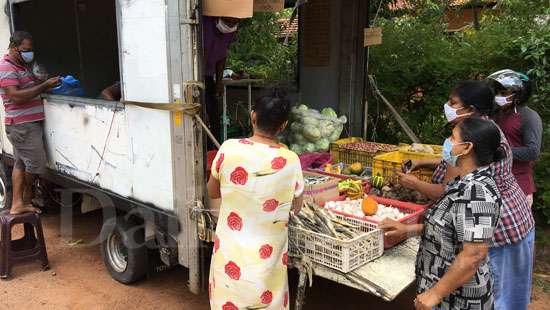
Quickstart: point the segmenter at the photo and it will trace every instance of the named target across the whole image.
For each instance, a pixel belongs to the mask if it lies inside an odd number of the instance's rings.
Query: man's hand
[[[397,172],[397,174],[399,178],[399,184],[406,188],[416,190],[416,185],[419,180],[416,176],[410,174],[400,173],[402,172]]]
[[[432,309],[441,303],[442,297],[437,294],[432,290],[429,290],[417,296],[415,300],[415,309],[418,310],[430,310]]]
[[[408,237],[410,230],[408,226],[408,225],[399,222],[389,218],[385,218],[379,223],[378,228],[383,230],[385,235],[385,236],[390,237],[398,239],[405,237]]]
[[[44,82],[46,85],[48,89],[54,88],[60,84],[60,78],[58,77],[53,77],[51,78],[50,78]]]

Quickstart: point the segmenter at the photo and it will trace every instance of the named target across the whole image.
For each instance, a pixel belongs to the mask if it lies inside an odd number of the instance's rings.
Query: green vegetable
[[[305,125],[304,128],[303,132],[303,136],[310,141],[314,142],[318,140],[321,136],[321,132],[319,129],[312,125]]]
[[[333,122],[329,120],[322,120],[320,123],[319,128],[320,126],[321,135],[324,137],[329,137],[335,130],[336,129]]]
[[[308,111],[308,107],[306,105],[302,104],[300,105],[296,108],[298,111]]]
[[[306,125],[318,126],[319,122],[319,120],[313,117],[309,116],[305,116],[304,118],[303,116],[302,122],[305,126]]]
[[[326,151],[329,149],[330,145],[330,141],[327,139],[321,139],[315,143],[317,151]]]
[[[294,133],[301,133],[303,131],[304,127],[301,123],[297,122],[293,122],[290,127],[291,131]]]
[[[333,142],[339,139],[341,134],[343,130],[343,125],[341,124],[339,124],[335,126],[335,128],[334,132],[330,135],[329,140],[329,141]]]
[[[292,139],[293,143],[302,145],[307,143],[308,142],[306,138],[300,133],[295,133],[292,135]]]
[[[311,153],[309,152],[314,152],[316,151],[316,147],[315,144],[311,143],[308,143],[303,146],[303,151],[306,152]]]
[[[301,145],[297,144],[291,144],[290,149],[291,150],[299,155],[303,153],[303,149]]]
[[[323,110],[322,108],[321,114],[328,117],[332,117],[337,118],[338,116],[336,112],[331,108],[324,108]]]

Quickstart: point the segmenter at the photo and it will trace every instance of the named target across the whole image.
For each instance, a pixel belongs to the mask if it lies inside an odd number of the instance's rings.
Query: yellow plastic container
[[[350,137],[348,138],[343,138],[331,143],[330,146],[330,153],[334,162],[336,163],[340,162],[340,146],[346,144],[358,142],[362,142],[363,140],[362,138],[358,137]]]
[[[413,157],[409,159],[416,159],[437,158],[441,158],[442,156],[443,147],[441,145],[419,144],[423,146],[428,146],[432,148],[434,151],[434,153],[415,152],[410,150],[412,146],[413,145],[405,144],[400,144],[399,147],[399,151],[400,151],[407,155]]]
[[[397,172],[402,172],[402,165],[405,160],[427,159],[434,158],[432,157],[421,154],[423,153],[395,151],[393,152],[381,154],[374,157],[372,176],[382,176],[386,181],[390,181],[392,183],[397,183],[398,179]],[[433,170],[429,169],[419,169],[410,173],[416,175],[419,179],[427,182],[431,182]]]

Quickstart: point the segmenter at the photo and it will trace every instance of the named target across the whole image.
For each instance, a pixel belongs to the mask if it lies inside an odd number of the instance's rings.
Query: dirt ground
[[[43,218],[51,269],[42,273],[38,263],[15,267],[11,280],[0,282],[0,309],[89,309],[209,309],[207,294],[193,295],[186,288],[186,269],[180,267],[160,272],[153,273],[146,279],[133,286],[122,285],[111,278],[102,263],[99,247],[84,244],[95,239],[99,234],[101,219],[100,213],[75,216],[72,240],[63,240],[60,235],[58,215],[46,213]],[[367,306],[372,309],[412,309],[412,301],[414,297],[414,290],[410,288],[402,294],[391,304],[364,293],[315,278],[313,287],[308,289],[305,309],[337,309],[342,310],[363,308]],[[549,309],[550,299],[550,290],[543,291],[542,287],[548,287],[550,282],[543,279],[538,285],[535,291],[535,299],[529,310]],[[296,287],[297,275],[291,271],[290,276],[290,288]]]

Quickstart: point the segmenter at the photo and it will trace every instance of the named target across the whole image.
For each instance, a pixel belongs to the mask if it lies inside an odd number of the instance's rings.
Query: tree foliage
[[[543,151],[549,151],[550,137],[550,109],[548,105],[550,98],[550,19],[549,1],[537,0],[529,1],[511,0],[499,1],[495,7],[486,9],[481,19],[479,29],[470,28],[461,32],[447,33],[443,13],[448,3],[439,1],[415,1],[418,6],[401,16],[396,16],[394,11],[382,11],[376,22],[383,30],[383,45],[371,47],[370,74],[374,75],[381,91],[394,105],[423,142],[440,144],[448,133],[443,113],[443,105],[448,99],[448,95],[457,82],[468,79],[480,79],[495,71],[507,68],[527,73],[535,85],[534,94],[528,104],[542,116],[545,129]],[[375,98],[371,96],[369,112],[369,125],[371,138],[383,142],[408,142],[407,138],[391,115]],[[544,154],[536,165],[536,179],[539,190],[534,208],[540,211],[550,223],[550,156]]]

